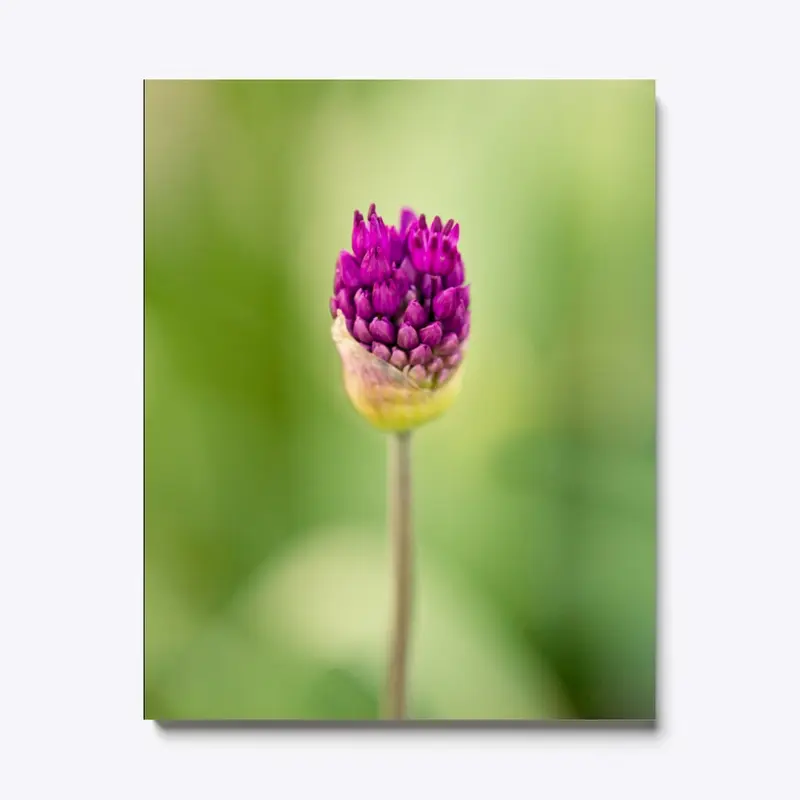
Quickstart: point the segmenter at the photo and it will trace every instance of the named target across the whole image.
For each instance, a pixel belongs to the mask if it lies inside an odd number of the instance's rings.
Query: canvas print
[[[654,81],[146,81],[144,87],[145,346],[144,718],[161,721],[367,722],[384,723],[656,720],[656,102]]]

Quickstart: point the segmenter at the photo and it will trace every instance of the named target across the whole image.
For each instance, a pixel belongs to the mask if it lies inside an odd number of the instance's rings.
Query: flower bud
[[[410,352],[409,362],[412,366],[419,365],[425,366],[432,358],[432,350],[428,345],[420,344]]]
[[[398,331],[397,342],[398,346],[400,347],[408,353],[419,344],[419,335],[416,329],[412,326],[408,324],[403,324]]]
[[[436,295],[433,301],[433,311],[436,318],[440,320],[450,317],[456,311],[458,299],[458,289],[451,287],[443,291]]]
[[[436,321],[422,328],[419,335],[421,342],[431,348],[436,347],[441,341],[443,334],[442,324],[440,322]]]
[[[358,289],[355,294],[354,301],[357,315],[362,318],[367,319],[371,319],[374,313],[369,290],[362,289]]]
[[[464,284],[463,260],[458,250],[459,226],[451,218],[445,223],[436,215],[429,225],[424,214],[417,217],[411,209],[402,209],[399,226],[386,226],[372,204],[366,218],[355,211],[351,238],[352,252],[341,251],[334,274],[334,294],[329,303],[334,322],[331,334],[341,357],[346,391],[357,410],[379,428],[394,431],[409,430],[441,414],[453,401],[460,388],[465,350],[470,326],[470,291]]]
[[[422,327],[428,320],[428,316],[422,305],[417,300],[412,300],[407,306],[403,316],[403,321],[413,327],[418,328]]]
[[[356,260],[360,263],[366,253],[369,243],[369,234],[368,229],[363,217],[357,209],[354,214],[354,220],[351,240],[351,244]]]
[[[353,335],[358,341],[368,345],[372,343],[372,336],[369,330],[369,325],[364,318],[359,317],[355,321],[353,329]]]
[[[341,281],[345,287],[354,288],[358,287],[360,283],[360,274],[359,261],[351,254],[345,251],[341,251],[339,258],[339,265],[341,273]]]
[[[389,361],[391,354],[389,348],[385,345],[379,342],[373,342],[371,349],[371,352],[377,357],[384,361]]]
[[[391,321],[385,317],[376,317],[369,323],[369,331],[373,338],[386,344],[394,344],[396,336],[395,328]]]
[[[394,315],[399,308],[402,299],[394,280],[390,279],[376,284],[372,292],[372,302],[375,313],[390,317]]]

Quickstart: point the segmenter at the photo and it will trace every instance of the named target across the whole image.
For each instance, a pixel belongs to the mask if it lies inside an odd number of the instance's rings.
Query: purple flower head
[[[436,215],[429,223],[424,214],[418,216],[409,208],[402,209],[398,227],[386,225],[372,204],[365,218],[358,210],[354,212],[350,251],[342,251],[337,261],[334,278],[334,294],[329,303],[333,318],[341,311],[354,338],[375,356],[402,371],[420,385],[432,388],[442,385],[453,375],[468,337],[470,321],[470,293],[465,281],[463,260],[458,248],[460,231],[458,223],[451,219],[445,223]]]

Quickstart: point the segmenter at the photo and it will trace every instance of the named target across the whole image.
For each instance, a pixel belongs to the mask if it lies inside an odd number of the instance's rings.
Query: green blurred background
[[[472,290],[471,346],[462,395],[445,417],[414,434],[416,589],[410,670],[410,715],[422,719],[654,718],[655,710],[656,587],[655,90],[653,81],[587,82],[146,82],[145,95],[145,717],[159,719],[376,719],[383,689],[389,614],[389,551],[384,522],[386,441],[352,411],[342,388],[328,307],[337,252],[349,246],[353,210],[374,202],[388,223],[403,205],[461,222],[461,249]]]

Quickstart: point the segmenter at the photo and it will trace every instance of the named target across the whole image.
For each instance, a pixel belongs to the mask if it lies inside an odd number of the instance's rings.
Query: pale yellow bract
[[[392,432],[408,431],[436,418],[446,411],[453,403],[461,388],[463,372],[463,362],[443,386],[432,389],[420,386],[403,371],[367,352],[348,332],[343,314],[340,310],[332,326],[332,337],[342,361],[344,385],[352,404],[361,415],[379,429]]]

